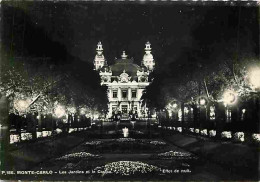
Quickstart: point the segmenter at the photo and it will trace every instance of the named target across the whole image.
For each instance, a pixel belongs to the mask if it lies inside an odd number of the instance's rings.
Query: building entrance
[[[128,105],[122,105],[122,114],[127,114],[128,113],[127,106]]]

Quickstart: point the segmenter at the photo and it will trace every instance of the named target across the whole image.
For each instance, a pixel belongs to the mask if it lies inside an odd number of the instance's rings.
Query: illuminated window
[[[127,91],[122,91],[122,97],[125,98],[127,97]]]
[[[132,91],[132,98],[136,98],[136,91]]]
[[[112,111],[116,111],[117,110],[117,106],[112,106]]]
[[[117,91],[113,91],[113,98],[117,98]]]

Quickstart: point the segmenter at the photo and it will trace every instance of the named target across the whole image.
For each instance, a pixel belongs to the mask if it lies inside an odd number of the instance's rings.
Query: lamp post
[[[258,126],[257,127],[257,131],[259,134],[260,130],[260,99],[259,100],[260,94],[260,67],[258,66],[250,70],[249,79],[252,90],[251,94],[253,94],[255,108],[253,113],[255,121],[256,122]]]
[[[14,108],[18,111],[19,115],[25,115],[28,107],[29,105],[29,100],[27,99],[18,99],[20,100],[15,100],[14,103]],[[21,134],[21,126],[22,128],[23,126],[23,122],[19,123],[16,124],[20,124],[20,126],[17,132],[18,132],[20,136]]]
[[[58,105],[54,110],[54,112],[55,116],[59,118],[63,117],[66,113],[64,106]]]
[[[75,121],[72,121],[75,119],[73,119],[76,112],[76,108],[74,107],[69,107],[68,110],[69,114],[68,112],[68,120],[67,127],[67,131],[69,131],[69,128],[73,125],[71,124]]]
[[[174,123],[175,123],[176,117],[177,113],[176,115],[176,110],[178,106],[176,102],[172,103],[169,103],[167,107],[168,113],[169,111],[169,115],[170,121],[172,121]],[[172,126],[172,123],[169,124]]]
[[[56,116],[56,118],[60,119],[66,115],[66,111],[64,106],[60,105],[57,105],[54,109],[54,116]],[[53,117],[51,118],[52,130],[54,130],[54,126]],[[64,124],[63,125],[64,127]]]
[[[237,101],[237,93],[233,90],[226,90],[223,94],[222,99],[219,100],[219,102],[223,104],[224,108],[224,118],[220,124],[221,126],[220,128],[222,131],[223,127],[224,126],[225,126],[228,121],[230,123],[232,120],[232,114],[230,110],[230,107],[235,105],[235,104]]]
[[[229,114],[229,110],[230,106],[234,105],[236,103],[237,99],[237,94],[236,92],[231,90],[228,90],[224,92],[222,100],[224,104],[224,105],[226,108],[227,114]],[[229,118],[229,116],[225,116],[227,117],[228,120]]]
[[[199,119],[200,117],[199,126],[199,130],[201,130],[202,125],[203,127],[205,126],[206,118],[207,113],[206,112],[207,99],[203,97],[200,97],[199,100]]]

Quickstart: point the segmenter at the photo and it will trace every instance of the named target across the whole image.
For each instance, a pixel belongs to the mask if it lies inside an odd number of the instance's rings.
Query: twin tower
[[[145,66],[149,71],[153,71],[155,64],[155,62],[152,54],[151,51],[152,50],[150,42],[148,41],[145,45],[144,51],[145,51],[142,62],[141,61],[141,66]],[[94,70],[96,70],[98,71],[105,66],[107,66],[107,62],[104,56],[103,52],[103,48],[101,42],[98,42],[96,50],[96,55],[94,61]],[[123,54],[121,56],[122,59],[126,59],[127,58],[127,54],[126,56],[125,51],[123,51]]]

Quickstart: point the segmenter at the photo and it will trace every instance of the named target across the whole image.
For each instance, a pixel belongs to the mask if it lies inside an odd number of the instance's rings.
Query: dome
[[[143,60],[148,59],[149,60],[153,60],[153,55],[151,54],[144,54],[143,59]]]
[[[133,77],[137,75],[137,70],[141,69],[140,68],[136,63],[135,65],[131,59],[119,59],[118,61],[117,59],[115,64],[110,66],[111,68],[111,69],[113,76],[120,76],[121,73],[125,70],[125,71],[128,75]]]

